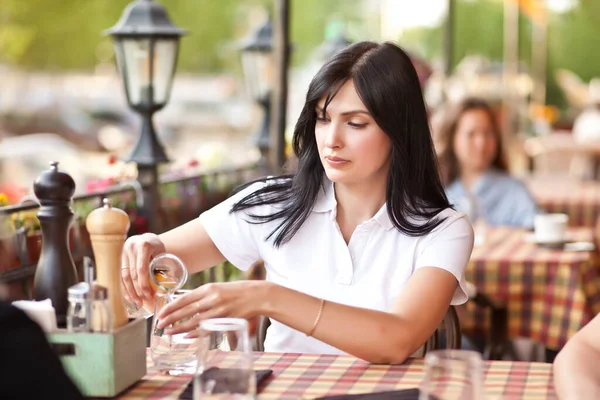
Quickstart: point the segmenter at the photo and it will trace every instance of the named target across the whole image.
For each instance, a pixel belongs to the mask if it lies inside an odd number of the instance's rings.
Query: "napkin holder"
[[[90,397],[114,397],[141,379],[146,373],[146,320],[141,318],[131,320],[126,324],[110,333],[75,333],[64,330],[59,330],[46,334],[52,347],[58,354],[67,373],[85,396]]]

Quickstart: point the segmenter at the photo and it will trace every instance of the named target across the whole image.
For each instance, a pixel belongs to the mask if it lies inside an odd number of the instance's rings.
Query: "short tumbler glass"
[[[194,400],[218,399],[223,400],[254,399],[256,392],[256,378],[253,370],[252,351],[248,331],[248,324],[245,319],[233,318],[218,318],[201,321],[199,332],[198,371],[194,379]]]
[[[483,383],[483,364],[481,356],[478,352],[463,350],[435,350],[426,354],[425,359],[425,376],[420,387],[420,400],[428,400],[432,399],[443,400],[457,399],[464,400],[481,400],[484,398]]]

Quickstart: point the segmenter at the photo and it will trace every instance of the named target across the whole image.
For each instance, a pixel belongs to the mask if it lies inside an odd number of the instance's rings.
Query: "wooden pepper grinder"
[[[34,182],[34,191],[41,205],[37,215],[40,222],[42,233],[42,246],[41,253],[34,277],[34,300],[41,300],[50,298],[56,313],[58,327],[65,327],[68,304],[68,288],[78,282],[77,273],[68,244],[68,232],[73,216],[73,212],[70,207],[70,202],[75,190],[75,183],[71,176],[66,173],[58,171],[58,162],[52,161],[50,169],[42,173]]]
[[[129,322],[121,287],[121,261],[123,247],[130,224],[129,217],[123,210],[112,207],[109,199],[104,199],[104,206],[91,212],[86,220],[86,227],[89,232],[96,263],[96,282],[108,289],[109,302],[113,317],[113,329],[117,329]]]

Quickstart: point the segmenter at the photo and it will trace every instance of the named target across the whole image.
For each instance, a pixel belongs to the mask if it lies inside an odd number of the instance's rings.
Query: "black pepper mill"
[[[57,171],[58,161],[50,162],[51,168],[40,175],[34,183],[34,191],[41,205],[37,215],[40,222],[42,233],[42,248],[34,279],[34,296],[35,300],[51,299],[56,313],[58,327],[65,327],[68,304],[68,288],[78,282],[76,270],[68,244],[68,232],[73,216],[70,203],[75,190],[75,183],[71,176],[66,173]]]

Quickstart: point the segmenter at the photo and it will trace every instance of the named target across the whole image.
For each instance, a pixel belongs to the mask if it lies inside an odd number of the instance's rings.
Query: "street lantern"
[[[164,149],[158,139],[152,121],[153,114],[165,106],[169,99],[173,78],[175,72],[179,46],[179,40],[185,31],[173,25],[164,7],[153,0],[136,0],[126,7],[119,21],[104,33],[113,37],[118,67],[123,80],[126,95],[129,106],[142,116],[142,126],[139,138],[127,161],[136,162],[138,170],[138,179],[144,191],[144,213],[150,222],[150,230],[158,233],[160,226],[158,219],[160,208],[160,202],[158,186],[158,164],[169,161]]]
[[[165,106],[169,99],[178,54],[179,40],[185,31],[173,25],[164,7],[152,0],[137,0],[128,5],[116,25],[104,32],[113,37],[118,67],[123,79],[127,100],[131,108],[138,112],[143,120],[142,131],[135,147],[128,160],[145,165],[153,165],[169,161],[164,150],[157,139],[152,120],[152,115]]]
[[[243,41],[241,47],[241,53],[242,67],[247,90],[249,94],[263,109],[263,120],[261,126],[254,139],[254,141],[261,153],[260,165],[266,168],[270,143],[270,118],[271,104],[270,99],[273,82],[273,58],[272,27],[271,22],[268,18],[265,23]]]

